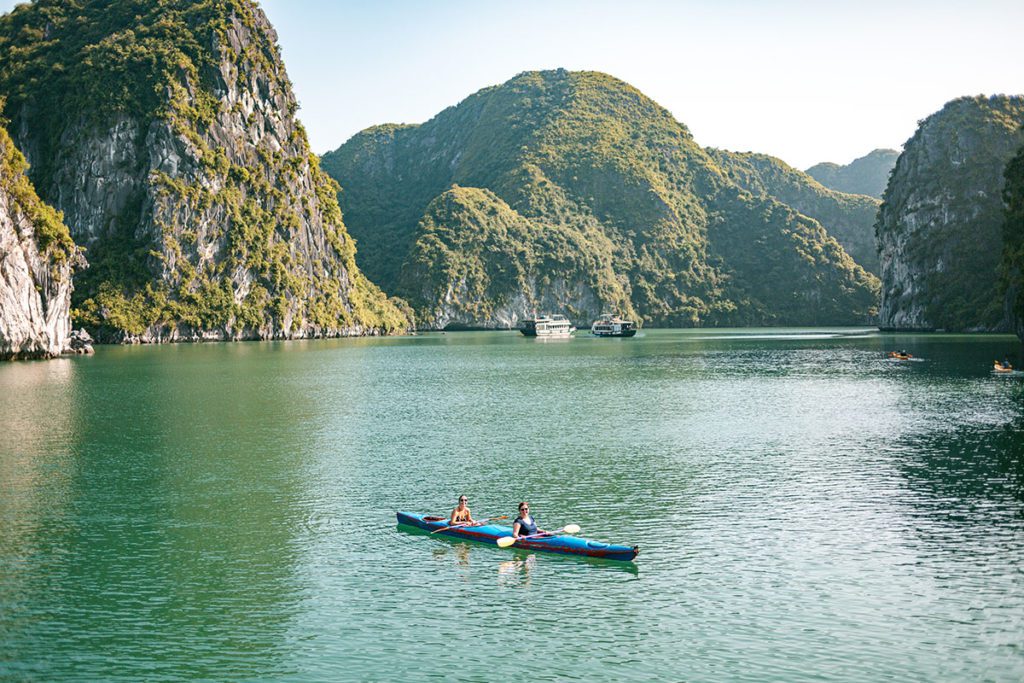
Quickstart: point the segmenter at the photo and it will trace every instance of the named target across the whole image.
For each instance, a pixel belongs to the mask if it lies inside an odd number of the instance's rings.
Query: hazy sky
[[[262,4],[279,33],[284,59],[302,107],[300,113],[316,152],[334,149],[360,129],[382,122],[422,122],[479,89],[502,82],[525,70],[558,68],[600,70],[627,81],[672,111],[703,145],[771,153],[802,169],[821,160],[845,163],[877,147],[899,148],[913,132],[917,122],[960,94],[1024,93],[1024,2],[994,0],[910,2],[832,2],[720,0],[716,2],[537,0],[402,0],[363,2],[339,0],[263,0]],[[0,0],[0,11],[14,7],[14,0]]]

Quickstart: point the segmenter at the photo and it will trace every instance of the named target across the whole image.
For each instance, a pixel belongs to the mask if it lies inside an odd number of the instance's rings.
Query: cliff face
[[[73,269],[81,260],[58,213],[39,200],[25,174],[27,164],[4,128],[0,127],[0,359],[35,358],[50,358],[68,350],[71,329],[70,314]]]
[[[329,336],[401,331],[411,323],[355,266],[355,247],[345,228],[336,200],[337,187],[321,170],[294,115],[298,108],[276,46],[276,36],[263,13],[250,0],[137,0],[113,4],[96,0],[39,0],[0,19],[0,87],[10,93],[6,109],[14,135],[32,164],[32,178],[41,195],[63,211],[76,241],[86,247],[92,267],[81,277],[75,299],[84,321],[106,340],[242,339]]]
[[[1024,147],[1021,147],[1008,164],[1004,173],[1005,183],[1003,195],[1005,207],[1005,220],[1003,226],[1003,261],[1002,265],[1003,285],[1006,289],[1004,308],[1007,324],[1024,342]]]
[[[938,329],[969,331],[1003,331],[1007,329],[999,277],[1004,216],[1001,195],[1006,164],[1024,142],[1024,97],[995,96],[962,98],[952,101],[940,111],[924,120],[901,154],[884,195],[876,229],[880,252],[882,288],[880,327],[892,329]]]
[[[857,159],[845,166],[828,162],[817,164],[805,172],[826,187],[845,193],[865,195],[880,199],[886,187],[890,174],[900,153],[890,149],[876,149],[865,156]]]
[[[871,274],[878,274],[879,264],[874,233],[874,224],[880,201],[872,197],[835,191],[824,186],[809,175],[791,167],[779,159],[762,154],[729,152],[710,148],[708,152],[732,181],[753,194],[772,198],[821,223],[855,261]]]
[[[741,323],[867,322],[875,301],[877,281],[858,267],[818,222],[765,195],[755,195],[736,185],[668,112],[630,86],[602,73],[557,71],[525,73],[500,86],[484,89],[419,126],[380,126],[366,130],[323,158],[324,169],[342,184],[340,199],[368,274],[412,302],[421,325],[511,326],[535,311],[567,313],[577,324],[588,324],[603,311],[616,310],[654,324],[687,326]]]

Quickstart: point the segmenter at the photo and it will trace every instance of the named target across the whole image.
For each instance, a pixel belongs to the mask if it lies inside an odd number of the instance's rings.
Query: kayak
[[[615,545],[581,538],[574,536],[549,536],[516,541],[513,548],[582,556],[621,561],[632,561],[639,552],[638,546]],[[513,536],[512,528],[495,524],[485,524],[480,526],[456,527],[442,531],[437,534],[489,544],[496,545],[499,538]],[[397,512],[397,520],[399,524],[414,527],[432,532],[449,526],[448,519],[434,516],[428,516],[416,513]]]
[[[1011,367],[1005,367],[999,364],[999,362],[994,362],[994,371],[1000,373],[1013,373],[1015,370]]]
[[[896,360],[910,360],[914,357],[910,354],[901,354],[897,352],[891,352],[888,354],[888,358]]]

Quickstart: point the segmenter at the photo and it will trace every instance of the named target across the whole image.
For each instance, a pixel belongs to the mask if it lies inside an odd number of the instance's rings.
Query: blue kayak
[[[566,535],[534,538],[516,541],[514,548],[583,556],[622,561],[632,561],[639,552],[638,546],[615,545]],[[440,532],[441,535],[496,545],[499,538],[513,536],[511,527],[494,524],[486,524],[479,526],[455,527]],[[433,532],[448,526],[448,519],[439,517],[405,512],[397,512],[397,523]]]

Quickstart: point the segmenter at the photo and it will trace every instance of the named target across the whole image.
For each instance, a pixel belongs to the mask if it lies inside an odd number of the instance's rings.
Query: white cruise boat
[[[559,315],[551,316],[540,316],[536,318],[524,320],[520,329],[521,333],[526,336],[535,337],[569,337],[576,329],[565,316]]]
[[[591,329],[591,333],[596,336],[603,337],[633,337],[637,332],[637,326],[635,322],[623,320],[617,316],[603,315],[601,318],[594,322]]]

